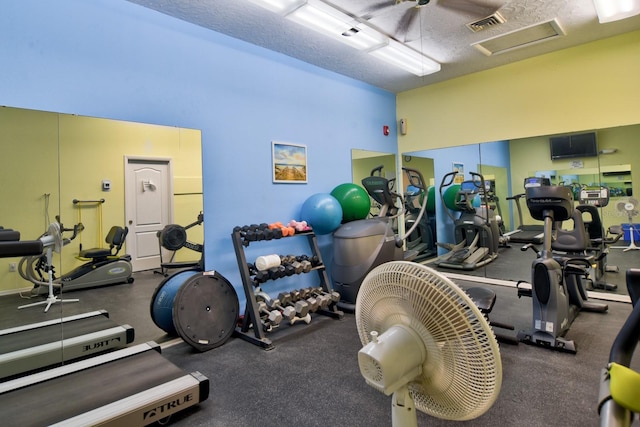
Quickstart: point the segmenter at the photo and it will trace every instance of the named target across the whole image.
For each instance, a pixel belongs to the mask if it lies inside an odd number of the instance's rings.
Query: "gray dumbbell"
[[[284,315],[277,308],[269,309],[265,301],[259,301],[258,306],[259,312],[266,315],[269,323],[275,326],[279,325],[282,321]]]
[[[329,298],[331,302],[336,303],[340,301],[340,295],[337,291],[326,292],[321,288],[323,287],[317,287],[312,289],[312,293],[317,296],[319,295],[323,295]]]
[[[296,316],[296,311],[294,307],[290,305],[284,306],[283,307],[279,299],[272,299],[269,301],[267,301],[267,306],[273,310],[277,310],[281,313],[283,317],[290,321]]]

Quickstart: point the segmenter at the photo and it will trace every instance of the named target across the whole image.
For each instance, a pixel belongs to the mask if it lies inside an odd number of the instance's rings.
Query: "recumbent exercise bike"
[[[544,239],[542,249],[538,250],[533,244],[527,244],[522,247],[523,251],[532,249],[538,254],[531,267],[531,289],[521,287],[523,282],[518,282],[518,296],[530,296],[533,300],[533,314],[532,329],[518,332],[518,339],[524,343],[537,345],[564,352],[576,353],[575,342],[564,338],[571,324],[581,310],[605,313],[609,307],[605,304],[588,301],[585,285],[593,259],[590,255],[577,255],[588,247],[587,237],[581,213],[574,208],[573,195],[570,188],[563,186],[540,186],[526,189],[527,206],[533,218],[544,221]],[[573,230],[560,230],[559,222],[573,220]]]

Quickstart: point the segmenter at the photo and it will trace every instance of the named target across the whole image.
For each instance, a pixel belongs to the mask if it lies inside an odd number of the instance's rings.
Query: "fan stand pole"
[[[640,250],[640,248],[635,245],[634,235],[635,233],[633,226],[633,225],[630,221],[630,226],[629,230],[630,234],[630,245],[622,251],[624,252],[632,250]]]
[[[53,286],[52,247],[48,247],[47,250],[47,270],[49,279],[48,282],[48,295],[46,300],[42,301],[21,306],[17,307],[20,309],[43,305],[47,304],[43,312],[47,313],[52,304],[59,302],[79,302],[79,299],[61,299],[54,295]]]
[[[634,237],[635,232],[633,226],[633,216],[629,214],[629,225],[630,241],[630,245],[622,251],[625,252],[632,250],[639,250],[640,248],[636,246],[635,241],[635,235]]]
[[[392,398],[392,427],[417,427],[417,415],[414,401],[409,392],[409,386],[405,385],[393,393]]]

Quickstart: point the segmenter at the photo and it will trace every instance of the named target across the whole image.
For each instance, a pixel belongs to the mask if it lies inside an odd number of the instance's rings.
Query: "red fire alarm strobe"
[[[383,127],[383,134],[386,136],[388,136],[390,131],[389,130],[389,126],[385,125]]]

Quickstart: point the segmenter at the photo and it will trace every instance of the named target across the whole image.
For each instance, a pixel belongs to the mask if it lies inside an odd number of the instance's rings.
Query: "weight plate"
[[[239,310],[239,302],[237,294],[229,281],[217,272],[202,272],[187,278],[176,294],[173,306],[173,324],[179,336],[186,342],[199,351],[206,351],[222,345],[229,339],[235,328],[237,322]]]

